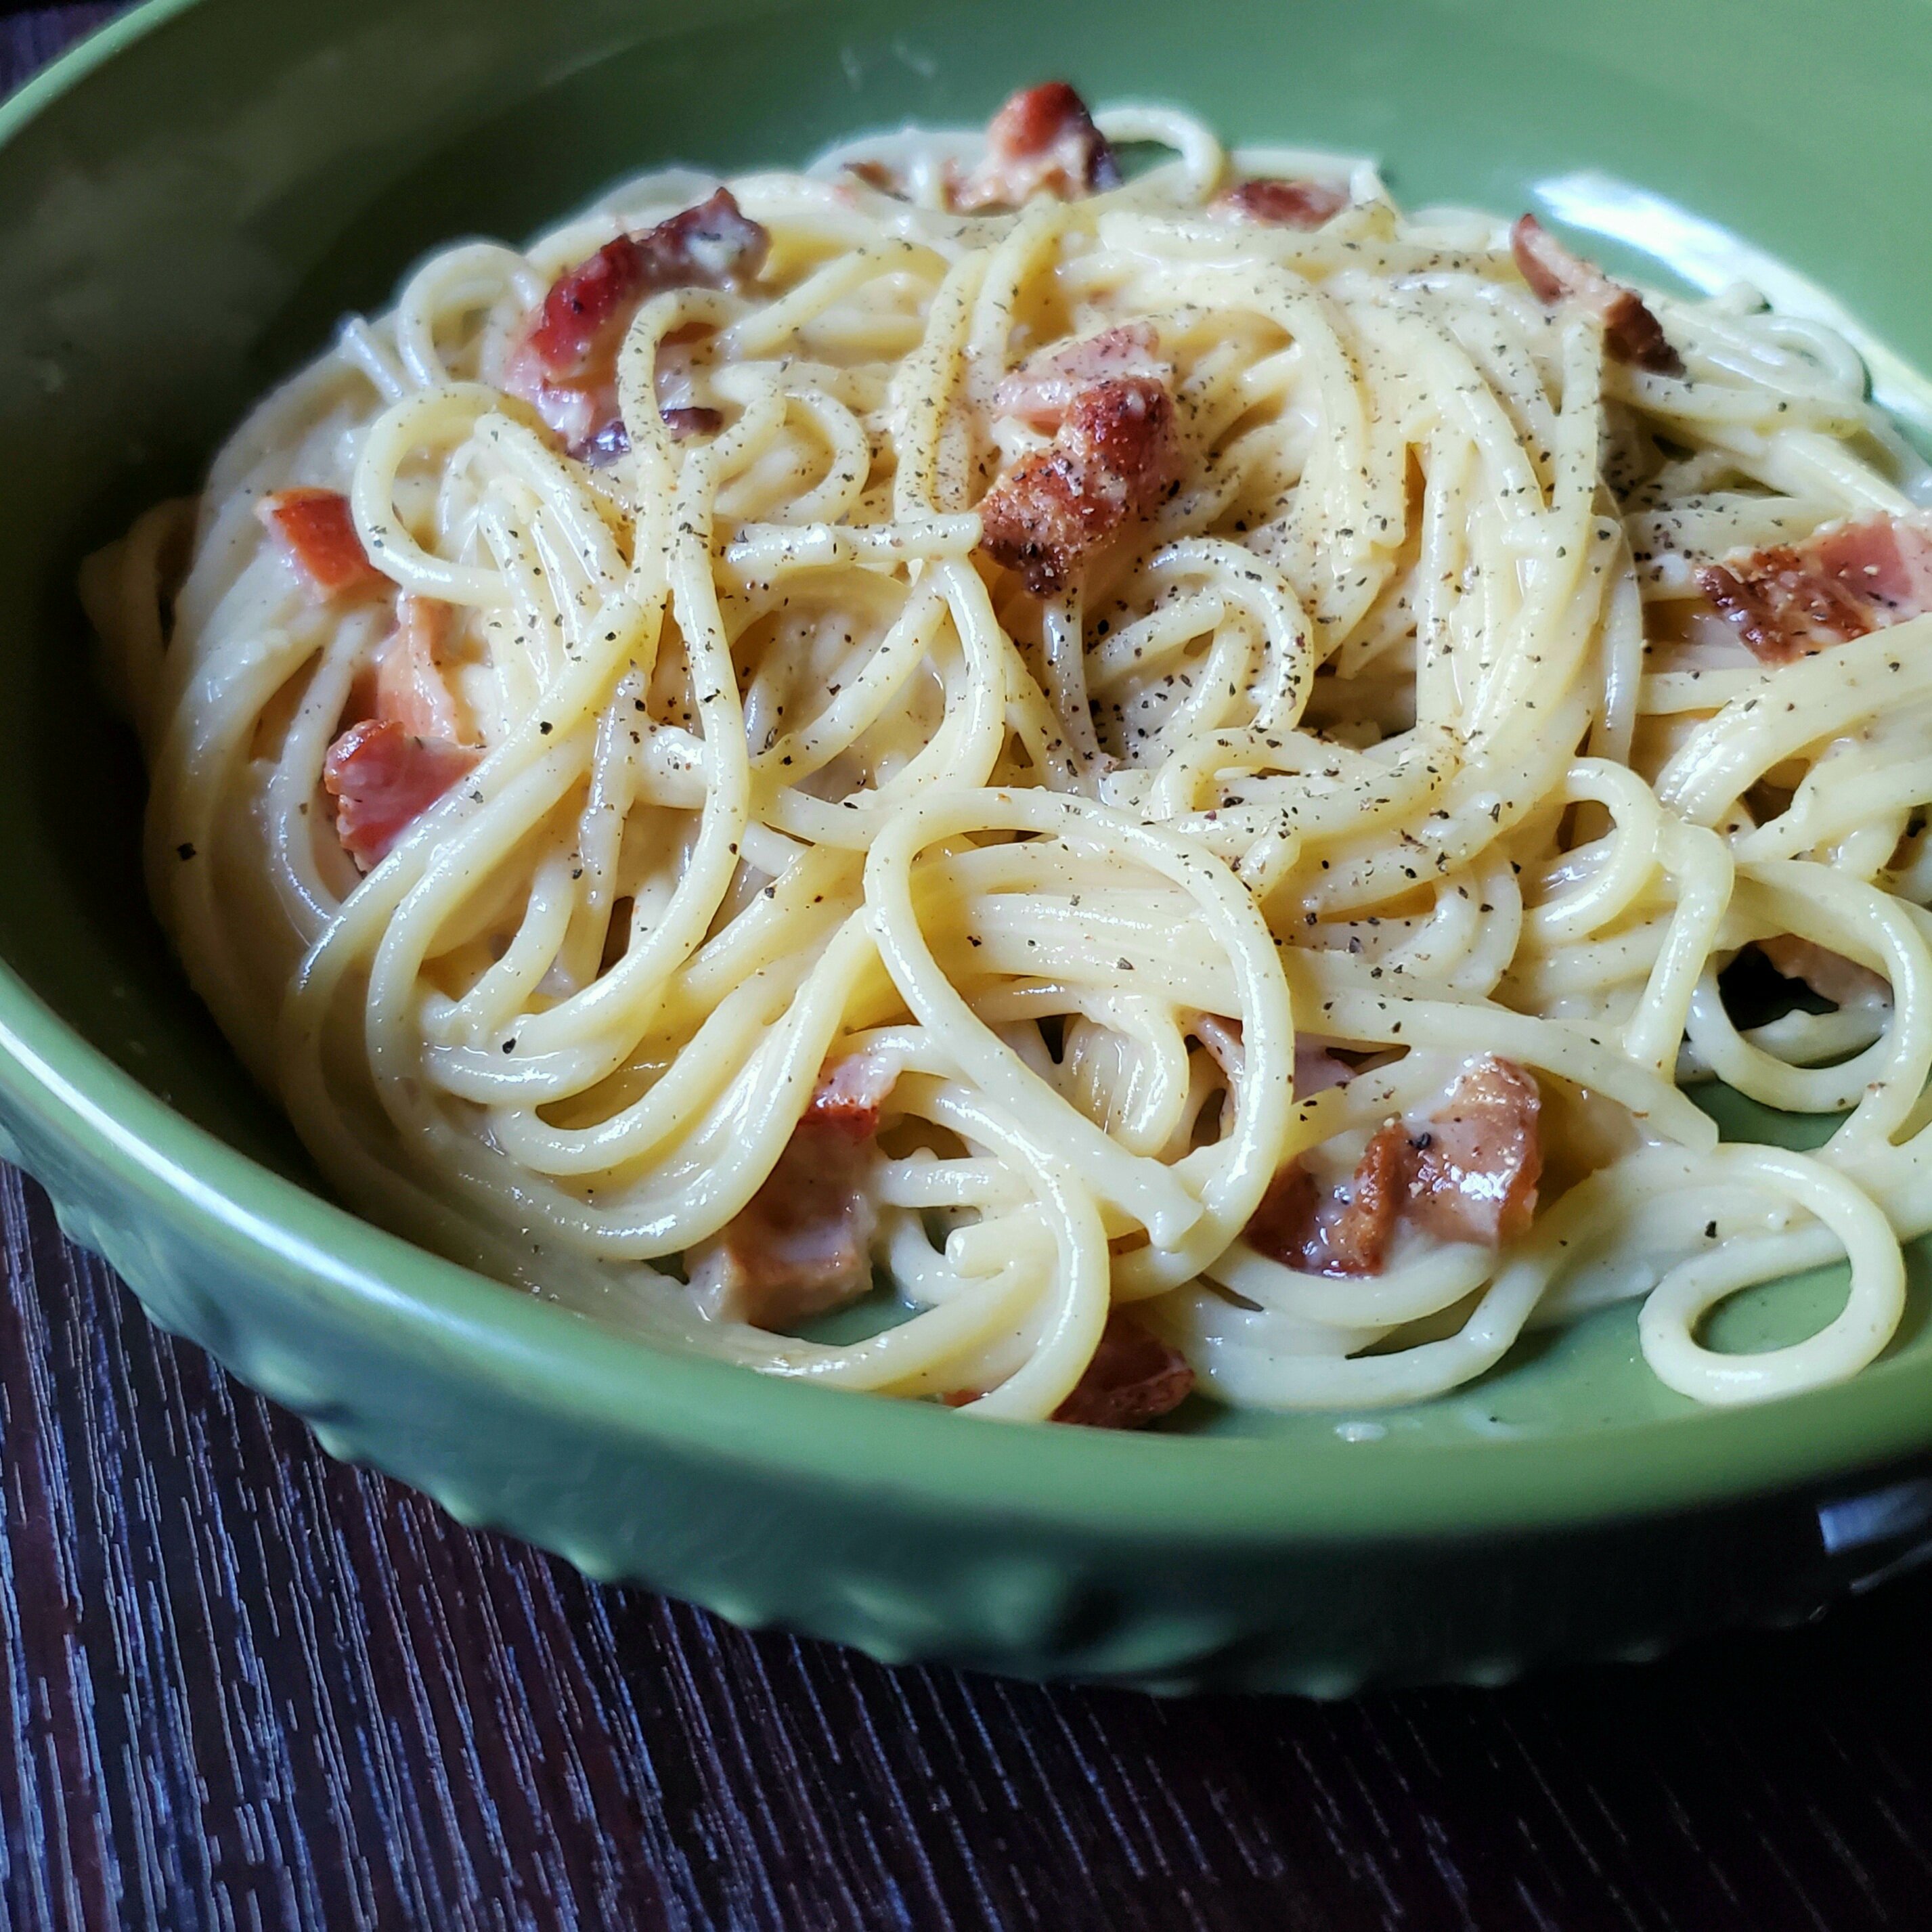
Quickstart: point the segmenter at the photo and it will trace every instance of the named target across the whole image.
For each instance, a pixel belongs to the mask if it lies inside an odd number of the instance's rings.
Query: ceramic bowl
[[[1405,200],[1534,207],[1552,180],[1591,169],[1682,203],[1808,273],[1906,357],[1932,361],[1920,236],[1932,172],[1932,28],[1920,0],[1839,0],[1827,32],[1807,0],[1653,0],[1595,9],[1523,0],[1229,0],[1207,13],[1162,0],[997,0],[925,8],[874,0],[156,0],[85,44],[0,112],[0,1144],[46,1185],[69,1234],[106,1256],[159,1321],[310,1420],[324,1445],[420,1486],[464,1522],[505,1527],[602,1578],[637,1579],[749,1624],[783,1624],[895,1660],[942,1659],[1020,1673],[1338,1692],[1390,1677],[1494,1678],[1548,1657],[1638,1654],[1711,1624],[1798,1616],[1912,1558],[1932,1535],[1932,1363],[1922,1268],[1902,1337],[1854,1383],[1754,1410],[1702,1411],[1660,1389],[1642,1365],[1628,1306],[1538,1339],[1484,1381],[1419,1408],[1364,1416],[1238,1414],[1198,1401],[1155,1435],[976,1423],[937,1408],[834,1393],[647,1350],[416,1250],[334,1206],[188,992],[145,910],[135,859],[141,781],[131,748],[92,694],[74,565],[147,500],[185,487],[251,397],[314,352],[344,308],[382,307],[413,257],[456,234],[527,234],[622,174],[674,158],[734,166],[794,161],[866,126],[980,120],[1016,83],[1065,73],[1092,97],[1184,103],[1227,133],[1378,152]],[[1726,1318],[1738,1344],[1788,1333],[1829,1304],[1828,1276],[1762,1294]]]

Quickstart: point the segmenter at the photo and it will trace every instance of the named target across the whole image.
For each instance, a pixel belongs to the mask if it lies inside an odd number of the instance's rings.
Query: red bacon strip
[[[332,746],[323,764],[323,785],[335,802],[337,834],[345,850],[364,871],[380,862],[418,817],[470,772],[477,761],[477,752],[444,740],[413,736],[394,722],[368,719],[350,727]]]
[[[1195,1388],[1196,1373],[1184,1356],[1118,1310],[1109,1314],[1096,1352],[1080,1378],[1052,1418],[1055,1422],[1111,1429],[1137,1429],[1170,1412],[1186,1400]]]
[[[1777,545],[1703,566],[1695,573],[1698,587],[1761,663],[1777,666],[1932,610],[1932,530],[1919,520],[1880,516],[1817,532],[1798,545]]]
[[[277,537],[316,593],[326,599],[356,591],[387,587],[388,581],[368,558],[357,532],[348,498],[340,492],[316,488],[296,487],[273,492],[256,506],[256,515]]]
[[[1217,197],[1216,206],[1260,224],[1310,231],[1318,229],[1351,204],[1348,190],[1310,178],[1288,180],[1255,178],[1234,184]]]
[[[1540,1097],[1533,1078],[1510,1061],[1486,1055],[1463,1072],[1443,1105],[1418,1130],[1398,1120],[1388,1122],[1371,1138],[1346,1190],[1328,1200],[1307,1171],[1293,1162],[1276,1178],[1243,1236],[1254,1250],[1304,1272],[1340,1276],[1370,1276],[1382,1271],[1395,1231],[1403,1222],[1445,1240],[1497,1245],[1526,1231],[1534,1214],[1542,1162],[1538,1124]]]
[[[755,280],[769,252],[769,232],[744,215],[729,190],[722,188],[704,202],[669,218],[642,235],[620,236],[559,278],[507,362],[505,384],[534,406],[576,455],[608,458],[622,452],[608,445],[609,429],[616,421],[616,362],[626,331],[638,308],[652,296],[679,287],[736,288]]]
[[[1003,105],[988,125],[986,153],[979,165],[952,190],[952,206],[962,211],[1020,207],[1043,191],[1065,200],[1120,185],[1122,178],[1117,160],[1079,94],[1066,82],[1053,80],[1016,92]]]
[[[980,502],[983,548],[995,562],[1019,572],[1035,596],[1053,595],[1070,581],[1093,553],[1130,522],[1148,518],[1178,486],[1182,464],[1172,398],[1164,384],[1147,376],[1103,382],[1076,395],[1049,448],[1028,455],[998,479]]]
[[[1601,316],[1606,351],[1615,358],[1646,370],[1674,376],[1684,374],[1682,360],[1668,340],[1658,320],[1634,290],[1610,279],[1591,262],[1576,255],[1546,230],[1534,215],[1525,213],[1510,229],[1511,250],[1518,268],[1538,298],[1549,306],[1572,300]]]

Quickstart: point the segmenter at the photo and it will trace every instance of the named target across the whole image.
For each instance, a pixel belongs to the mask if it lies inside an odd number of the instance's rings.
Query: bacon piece
[[[1256,178],[1235,184],[1217,197],[1216,206],[1260,224],[1308,231],[1316,230],[1351,204],[1348,190],[1308,178],[1289,180]]]
[[[627,428],[621,418],[614,417],[599,428],[572,453],[592,467],[603,467],[630,452],[631,445]],[[723,424],[723,413],[710,406],[691,405],[664,406],[661,404],[660,413],[667,430],[674,441],[682,442],[697,435],[713,434]]]
[[[664,408],[661,412],[667,430],[674,440],[681,441],[697,435],[714,434],[722,424],[724,418],[722,412],[706,406],[688,405]]]
[[[1130,377],[1150,378],[1165,384],[1172,374],[1171,368],[1157,358],[1158,336],[1152,325],[1138,321],[1041,352],[1003,377],[994,394],[994,410],[1046,430],[1057,429],[1080,394],[1109,380]]]
[[[548,376],[567,380],[581,376],[645,298],[669,289],[692,286],[726,287],[755,279],[769,248],[769,232],[743,215],[730,191],[722,187],[704,202],[668,218],[641,236],[620,236],[554,283],[524,344]]]
[[[613,416],[579,440],[566,439],[570,444],[571,453],[588,466],[595,468],[604,468],[629,452],[631,445],[627,428],[620,416]],[[587,422],[592,412],[586,402],[584,419]]]
[[[416,819],[468,772],[478,761],[476,752],[441,739],[414,736],[395,722],[368,718],[344,731],[330,748],[323,765],[323,784],[335,802],[337,834],[344,848],[365,871],[380,862]]]
[[[1295,1162],[1278,1174],[1244,1234],[1250,1247],[1302,1272],[1352,1277],[1380,1274],[1403,1206],[1406,1184],[1407,1134],[1400,1122],[1390,1122],[1372,1137],[1346,1190],[1331,1199],[1326,1199],[1312,1174]]]
[[[1700,567],[1694,574],[1699,590],[1760,662],[1773,666],[1788,663],[1828,646],[1864,635],[1872,628],[1866,605],[1836,578],[1807,568],[1797,549],[1781,544],[1758,551],[1734,566],[1716,562]]]
[[[565,379],[579,376],[619,316],[643,292],[644,257],[636,239],[627,235],[618,237],[559,278],[549,290],[536,322],[525,338],[526,346],[548,376]]]
[[[1055,1422],[1112,1429],[1136,1429],[1173,1411],[1193,1391],[1196,1372],[1182,1354],[1117,1310],[1109,1314],[1094,1355],[1052,1419]]]
[[[412,736],[460,742],[464,735],[458,724],[454,697],[440,667],[439,656],[454,613],[451,606],[438,600],[405,595],[398,599],[398,627],[378,654],[374,692],[374,714],[377,721],[395,724]]]
[[[1814,533],[1802,548],[1816,566],[1864,598],[1902,618],[1932,610],[1932,532],[1924,522],[1880,515],[1854,524],[1840,524]]]
[[[320,596],[327,599],[351,592],[388,587],[388,580],[370,560],[356,528],[348,498],[340,492],[316,488],[295,487],[272,493],[256,506],[256,515],[282,543],[287,554]]]
[[[670,289],[697,286],[734,289],[756,279],[769,250],[769,232],[744,215],[729,190],[721,188],[711,197],[639,236],[622,236],[558,278],[506,362],[506,387],[530,401],[575,454],[622,453],[598,442],[616,418],[616,362],[628,322],[646,299]]]
[[[1296,1159],[1277,1172],[1244,1231],[1243,1240],[1256,1252],[1306,1272],[1322,1272],[1318,1264],[1310,1264],[1311,1250],[1320,1238],[1319,1216],[1322,1202],[1322,1191],[1313,1175]]]
[[[1758,940],[1758,949],[1779,975],[1799,981],[1838,1007],[1869,1004],[1891,997],[1889,984],[1880,976],[1858,963],[1806,940],[1787,934]]]
[[[848,1114],[843,1102],[818,1114],[817,1094],[770,1174],[747,1205],[717,1234],[687,1254],[690,1283],[705,1310],[712,1316],[767,1329],[781,1329],[845,1305],[868,1292],[872,1283],[870,1250],[876,1226],[876,1209],[868,1184],[876,1154],[870,1126],[856,1132],[866,1110]]]
[[[882,1108],[897,1081],[898,1065],[878,1054],[864,1052],[844,1054],[826,1063],[802,1118],[802,1124],[861,1140],[871,1138],[878,1131]]]
[[[1444,1240],[1497,1244],[1522,1234],[1533,1219],[1543,1162],[1538,1127],[1540,1096],[1534,1078],[1511,1062],[1486,1055],[1462,1072],[1442,1108],[1432,1114],[1421,1131],[1409,1136],[1408,1219],[1418,1228]]]
[[[1328,1051],[1322,1041],[1298,1033],[1294,1045],[1294,1090],[1297,1100],[1306,1100],[1317,1094],[1347,1084],[1354,1076],[1355,1069]]]
[[[1407,1166],[1407,1136],[1399,1121],[1385,1124],[1370,1140],[1352,1176],[1346,1197],[1322,1221],[1320,1231],[1322,1247],[1316,1272],[1363,1276],[1379,1274],[1385,1263],[1388,1247],[1402,1210]]]
[[[1243,1235],[1254,1250],[1306,1273],[1344,1276],[1372,1276],[1382,1271],[1396,1228],[1403,1222],[1442,1240],[1495,1245],[1523,1233],[1533,1216],[1542,1164],[1538,1122],[1540,1096],[1533,1078],[1510,1061],[1486,1055],[1466,1068],[1442,1106],[1418,1128],[1399,1119],[1387,1122],[1372,1136],[1346,1190],[1330,1200],[1300,1162],[1292,1162],[1276,1177]]]
[[[903,184],[898,175],[885,163],[873,159],[862,158],[844,162],[843,170],[862,184],[878,191],[903,200]]]
[[[1067,82],[1053,80],[1016,92],[1003,105],[988,124],[986,156],[952,190],[952,205],[962,212],[995,208],[1018,208],[1041,191],[1065,200],[1120,185],[1122,178],[1116,158],[1079,94]]]
[[[1601,317],[1606,351],[1615,358],[1651,371],[1675,376],[1684,374],[1682,360],[1666,338],[1661,325],[1634,290],[1612,280],[1550,234],[1533,214],[1524,214],[1510,229],[1511,251],[1519,269],[1538,299],[1551,307],[1566,300],[1575,301]]]
[[[1760,662],[1776,667],[1932,609],[1932,530],[1922,520],[1880,515],[1819,532],[1797,545],[1775,545],[1703,566],[1695,573],[1698,587]]]
[[[1182,465],[1172,398],[1164,385],[1149,376],[1132,376],[1100,383],[1075,397],[1050,448],[1026,457],[998,480],[980,503],[983,548],[995,562],[1019,572],[1034,595],[1044,597],[1060,590],[1084,566],[1088,557],[1127,523],[1150,517],[1178,484]]]

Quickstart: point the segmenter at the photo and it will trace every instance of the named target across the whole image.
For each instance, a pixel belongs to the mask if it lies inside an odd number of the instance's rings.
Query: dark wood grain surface
[[[592,1587],[556,1560],[457,1526],[418,1496],[324,1456],[300,1425],[153,1330],[104,1265],[64,1242],[37,1187],[0,1168],[0,1922],[10,1932],[60,1928],[1047,1928],[1055,1932],[1250,1928],[1712,1931],[1932,1927],[1932,1580],[1906,1579],[1797,1635],[1717,1638],[1664,1665],[1550,1676],[1502,1692],[1422,1691],[1333,1706],[1042,1690],[934,1670],[887,1670],[823,1646],[738,1631],[640,1592]],[[10,87],[110,8],[71,5],[0,20],[0,82]]]

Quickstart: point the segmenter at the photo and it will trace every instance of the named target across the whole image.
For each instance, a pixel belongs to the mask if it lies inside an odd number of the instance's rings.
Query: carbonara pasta
[[[918,132],[852,143],[801,173],[648,176],[524,249],[467,242],[429,257],[380,319],[358,320],[236,432],[196,501],[162,504],[86,567],[82,592],[151,771],[146,855],[153,901],[200,995],[346,1200],[412,1239],[606,1322],[770,1372],[1004,1415],[1133,1424],[1203,1392],[1259,1407],[1357,1407],[1424,1399],[1491,1369],[1527,1325],[1639,1296],[1642,1352],[1658,1378],[1703,1402],[1750,1401],[1852,1376],[1884,1348],[1903,1307],[1902,1242],[1930,1226],[1932,549],[1920,464],[1865,399],[1862,365],[1830,332],[1736,295],[1688,304],[1621,287],[1527,218],[1396,207],[1368,164],[1282,149],[1232,152],[1178,112],[1087,110],[1054,84],[1018,94],[983,135]],[[1705,1317],[1742,1288],[1846,1259],[1844,1306],[1808,1340],[1742,1355],[1700,1340]],[[1720,1142],[1694,1088],[1713,1076],[1774,1109],[1839,1117],[1815,1152]],[[1738,975],[1755,973],[1790,1010],[1741,1028]]]

